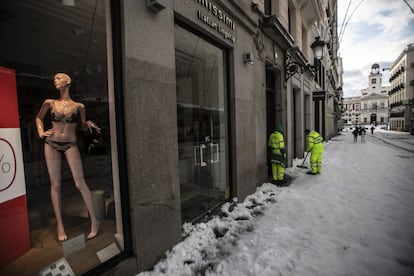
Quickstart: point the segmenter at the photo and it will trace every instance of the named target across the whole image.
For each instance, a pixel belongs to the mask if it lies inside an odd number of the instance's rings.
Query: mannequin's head
[[[56,73],[54,77],[54,83],[56,88],[60,88],[70,86],[71,82],[71,80],[70,76],[64,73]]]

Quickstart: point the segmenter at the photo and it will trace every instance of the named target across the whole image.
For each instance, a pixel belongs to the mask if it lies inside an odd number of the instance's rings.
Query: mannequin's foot
[[[92,231],[88,234],[87,239],[88,240],[95,238],[98,234],[100,223],[100,221],[96,221],[96,223],[92,223],[91,230]]]
[[[59,242],[63,242],[67,240],[68,239],[66,234],[64,233],[62,234],[58,234],[58,240]]]
[[[63,226],[59,226],[59,223],[57,226],[57,235],[58,233],[57,237],[59,242],[62,242],[67,240],[68,239]]]

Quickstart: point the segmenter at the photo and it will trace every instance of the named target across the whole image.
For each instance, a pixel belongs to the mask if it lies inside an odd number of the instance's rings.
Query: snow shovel
[[[305,157],[301,165],[299,165],[296,167],[307,169],[308,167],[304,165],[305,162],[308,156],[309,152],[307,152]]]

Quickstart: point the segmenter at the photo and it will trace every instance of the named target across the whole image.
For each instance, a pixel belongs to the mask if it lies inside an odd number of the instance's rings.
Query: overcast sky
[[[407,3],[414,9],[414,0],[338,0],[338,32],[340,43],[339,54],[343,59],[344,75],[343,73],[344,82],[343,87],[344,97],[359,96],[361,89],[368,88],[368,78],[372,64],[378,63],[381,69],[390,67],[407,45],[414,42],[414,14]],[[389,71],[381,71],[383,74],[383,86],[389,85]],[[346,27],[341,37],[341,32],[342,26]],[[349,9],[347,15],[346,12],[350,2]]]

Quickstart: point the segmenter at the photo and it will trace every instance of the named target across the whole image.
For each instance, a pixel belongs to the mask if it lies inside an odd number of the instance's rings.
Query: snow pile
[[[236,198],[233,199],[233,203],[226,203],[222,206],[220,215],[214,217],[207,222],[194,224],[189,223],[183,224],[183,241],[172,248],[166,255],[166,259],[162,260],[155,266],[152,271],[143,272],[137,275],[143,276],[164,274],[167,275],[204,275],[217,270],[217,266],[223,259],[230,255],[235,248],[240,235],[246,232],[251,232],[255,227],[255,222],[257,218],[263,215],[268,206],[276,202],[280,189],[274,185],[269,183],[265,183],[257,188],[256,192],[248,196],[242,203],[238,203]]]
[[[220,264],[224,259],[232,254],[236,248],[239,237],[244,233],[254,231],[257,219],[262,216],[271,204],[276,203],[281,189],[270,183],[264,183],[252,194],[247,197],[242,203],[238,203],[238,199],[234,197],[232,203],[228,202],[222,205],[220,215],[212,217],[209,221],[195,224],[187,223],[183,224],[183,241],[176,245],[166,253],[166,258],[162,260],[151,269],[153,270],[140,273],[139,276],[166,275],[207,275],[210,273],[214,274],[220,271]],[[299,165],[309,166],[309,158],[305,159],[307,160],[295,158],[292,167],[286,169],[286,178],[295,178],[307,169],[296,167]]]

